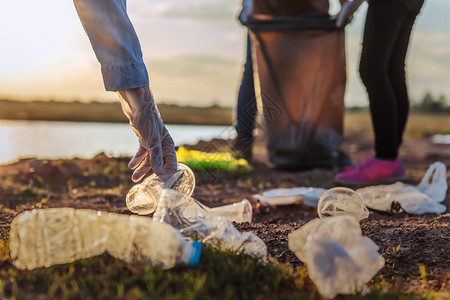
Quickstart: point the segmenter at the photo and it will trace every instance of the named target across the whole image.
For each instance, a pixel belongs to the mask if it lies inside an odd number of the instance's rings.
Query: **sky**
[[[241,77],[245,46],[246,30],[236,20],[241,1],[220,0],[128,0],[128,12],[140,40],[144,57],[150,76],[150,85],[157,101],[185,105],[206,105],[217,104],[234,107]],[[2,6],[3,13],[0,22],[0,39],[2,43],[0,50],[0,99],[84,101],[117,101],[116,94],[104,90],[99,64],[78,18],[72,1],[52,0],[38,1],[6,1]],[[437,96],[443,94],[450,98],[450,23],[448,15],[450,8],[450,0],[427,0],[416,22],[407,62],[408,82],[411,100],[419,100],[425,91],[430,91]],[[348,75],[346,98],[346,105],[367,105],[367,97],[357,71],[365,12],[367,7],[363,4],[346,30],[347,63]],[[333,2],[331,12],[338,11],[338,6]]]

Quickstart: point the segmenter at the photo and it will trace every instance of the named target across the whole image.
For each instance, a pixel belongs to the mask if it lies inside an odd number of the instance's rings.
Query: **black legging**
[[[375,139],[375,153],[377,158],[389,160],[393,160],[397,158],[409,112],[409,100],[407,90],[405,72],[405,62],[410,36],[415,19],[422,7],[424,0],[416,0],[416,4],[410,9],[396,1],[370,0],[365,25],[359,73],[368,93]]]

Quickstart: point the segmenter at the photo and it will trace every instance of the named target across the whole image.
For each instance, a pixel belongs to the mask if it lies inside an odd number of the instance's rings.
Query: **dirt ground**
[[[27,159],[8,165],[0,166],[0,227],[7,231],[14,216],[20,212],[31,208],[62,207],[89,208],[119,213],[130,214],[125,205],[125,196],[132,184],[130,177],[131,173],[126,166],[129,158],[109,158],[101,154],[89,160],[79,159],[46,161],[48,160]],[[307,186],[329,188],[336,186],[332,179],[338,170],[317,169],[298,172],[273,170],[268,165],[264,150],[264,142],[259,138],[254,149],[253,172],[243,175],[220,173],[196,173],[197,186],[193,196],[202,203],[212,207],[248,199],[252,202],[254,214],[252,223],[236,224],[239,231],[252,231],[266,243],[271,259],[294,267],[302,263],[288,248],[287,235],[309,221],[317,217],[316,209],[302,204],[261,209],[252,195],[269,189],[286,187]],[[439,291],[449,291],[450,279],[450,209],[441,215],[429,214],[417,216],[409,215],[404,212],[394,215],[371,212],[368,219],[361,221],[362,233],[372,239],[380,248],[380,252],[386,260],[386,267],[380,272],[387,281],[393,278],[402,278],[404,283],[403,290],[425,289]],[[409,177],[408,183],[417,184],[431,163],[440,161],[450,168],[450,153],[448,145],[433,144],[429,138],[417,140],[407,140],[402,147],[401,155]],[[341,148],[355,161],[372,153],[371,136],[356,132],[348,132]],[[229,150],[230,141],[214,140],[200,143],[192,148],[204,150],[212,143],[216,149]],[[450,208],[450,192],[447,196],[443,204]],[[426,278],[424,281],[424,271],[419,268],[420,264],[425,267]],[[449,171],[446,182],[450,183]]]

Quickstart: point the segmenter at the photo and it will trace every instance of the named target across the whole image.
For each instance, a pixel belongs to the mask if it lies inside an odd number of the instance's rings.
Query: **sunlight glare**
[[[1,76],[6,78],[15,75],[29,76],[34,74],[38,74],[44,70],[52,63],[66,59],[74,55],[74,51],[72,48],[74,37],[83,33],[72,1],[48,0],[44,4],[39,1],[35,1],[27,0],[25,5],[23,1],[8,1],[3,4],[3,11],[9,13],[4,13],[0,21],[0,27],[2,31],[2,55],[5,59],[0,60]]]

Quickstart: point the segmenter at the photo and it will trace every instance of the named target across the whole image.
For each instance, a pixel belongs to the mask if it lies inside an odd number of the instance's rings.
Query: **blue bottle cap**
[[[197,241],[193,241],[192,244],[192,252],[188,265],[193,266],[198,264],[199,262],[202,249],[202,243]]]

